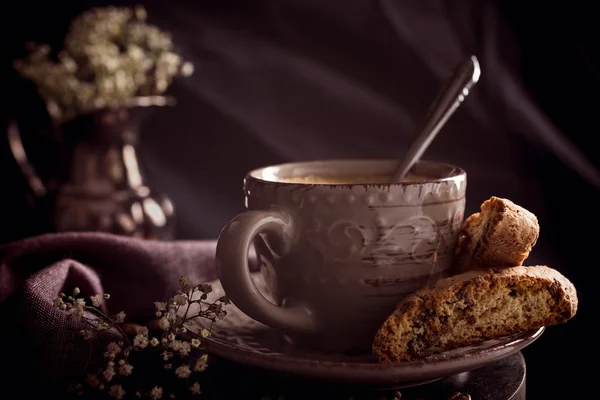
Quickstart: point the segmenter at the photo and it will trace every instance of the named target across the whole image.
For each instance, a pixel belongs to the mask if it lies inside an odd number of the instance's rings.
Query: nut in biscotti
[[[574,285],[556,270],[546,266],[516,267],[493,270],[475,270],[442,279],[431,288],[426,288],[404,298],[378,331],[374,339],[373,352],[383,364],[414,360],[438,353],[451,350],[518,333],[566,322],[576,314],[578,303],[577,295]]]
[[[475,269],[505,267],[517,266],[522,265],[529,255],[539,236],[539,224],[536,216],[531,212],[507,199],[492,197],[481,204],[481,212],[473,214],[467,218],[459,235],[455,261],[455,273],[463,272],[469,269]]]

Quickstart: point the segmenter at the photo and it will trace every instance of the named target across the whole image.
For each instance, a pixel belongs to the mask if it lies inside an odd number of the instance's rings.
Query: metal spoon
[[[400,182],[408,173],[414,164],[417,162],[446,122],[468,95],[471,88],[480,78],[481,72],[478,60],[475,56],[470,56],[467,60],[463,61],[457,68],[451,78],[440,92],[432,106],[431,110],[428,114],[425,124],[419,135],[415,137],[408,150],[392,176],[390,182]]]

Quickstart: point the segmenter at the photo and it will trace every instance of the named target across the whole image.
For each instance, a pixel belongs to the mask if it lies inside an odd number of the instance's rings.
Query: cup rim
[[[265,184],[271,184],[287,186],[296,186],[313,187],[317,186],[326,187],[332,187],[341,186],[346,187],[363,186],[379,186],[402,187],[416,185],[421,185],[431,183],[438,183],[447,182],[462,177],[466,178],[467,173],[464,169],[452,163],[429,160],[419,160],[415,165],[427,165],[445,167],[451,170],[450,174],[446,177],[426,179],[414,181],[386,183],[363,183],[359,182],[345,183],[313,183],[291,182],[272,180],[266,179],[259,177],[262,172],[270,168],[276,168],[300,166],[307,166],[325,163],[338,164],[369,163],[382,163],[380,164],[399,162],[399,159],[383,158],[344,158],[340,159],[325,159],[305,161],[291,162],[268,165],[250,170],[246,175],[245,180],[253,180]]]

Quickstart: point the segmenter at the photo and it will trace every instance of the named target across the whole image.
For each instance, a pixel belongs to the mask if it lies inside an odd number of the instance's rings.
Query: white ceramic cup
[[[336,351],[369,349],[376,331],[404,296],[444,276],[449,270],[458,232],[463,223],[466,187],[466,173],[460,168],[443,163],[419,162],[413,169],[414,174],[422,177],[415,181],[390,184],[350,183],[346,184],[290,183],[286,179],[307,175],[374,176],[391,175],[397,160],[332,160],[294,163],[266,167],[249,172],[243,182],[247,211],[237,216],[226,225],[219,236],[217,248],[217,266],[220,279],[226,294],[239,309],[255,320],[279,330],[292,342],[302,341],[319,348]],[[269,290],[269,300],[257,290],[248,267],[248,251],[254,243]]]

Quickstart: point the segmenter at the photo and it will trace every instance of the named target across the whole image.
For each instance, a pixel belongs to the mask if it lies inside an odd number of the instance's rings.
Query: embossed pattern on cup
[[[282,240],[260,232],[254,240],[262,271],[275,303],[284,307],[301,305],[308,311],[316,325],[316,332],[308,338],[318,346],[329,348],[368,348],[375,332],[403,296],[439,279],[449,270],[453,248],[464,217],[466,185],[466,173],[451,165],[423,162],[416,165],[415,173],[437,179],[395,184],[297,184],[277,181],[286,177],[314,174],[366,174],[379,175],[392,172],[396,162],[392,160],[341,160],[287,164],[256,170],[248,174],[244,183],[246,205],[249,210],[276,210],[290,216],[293,225],[292,232]],[[299,340],[293,332],[286,332],[290,340]]]

